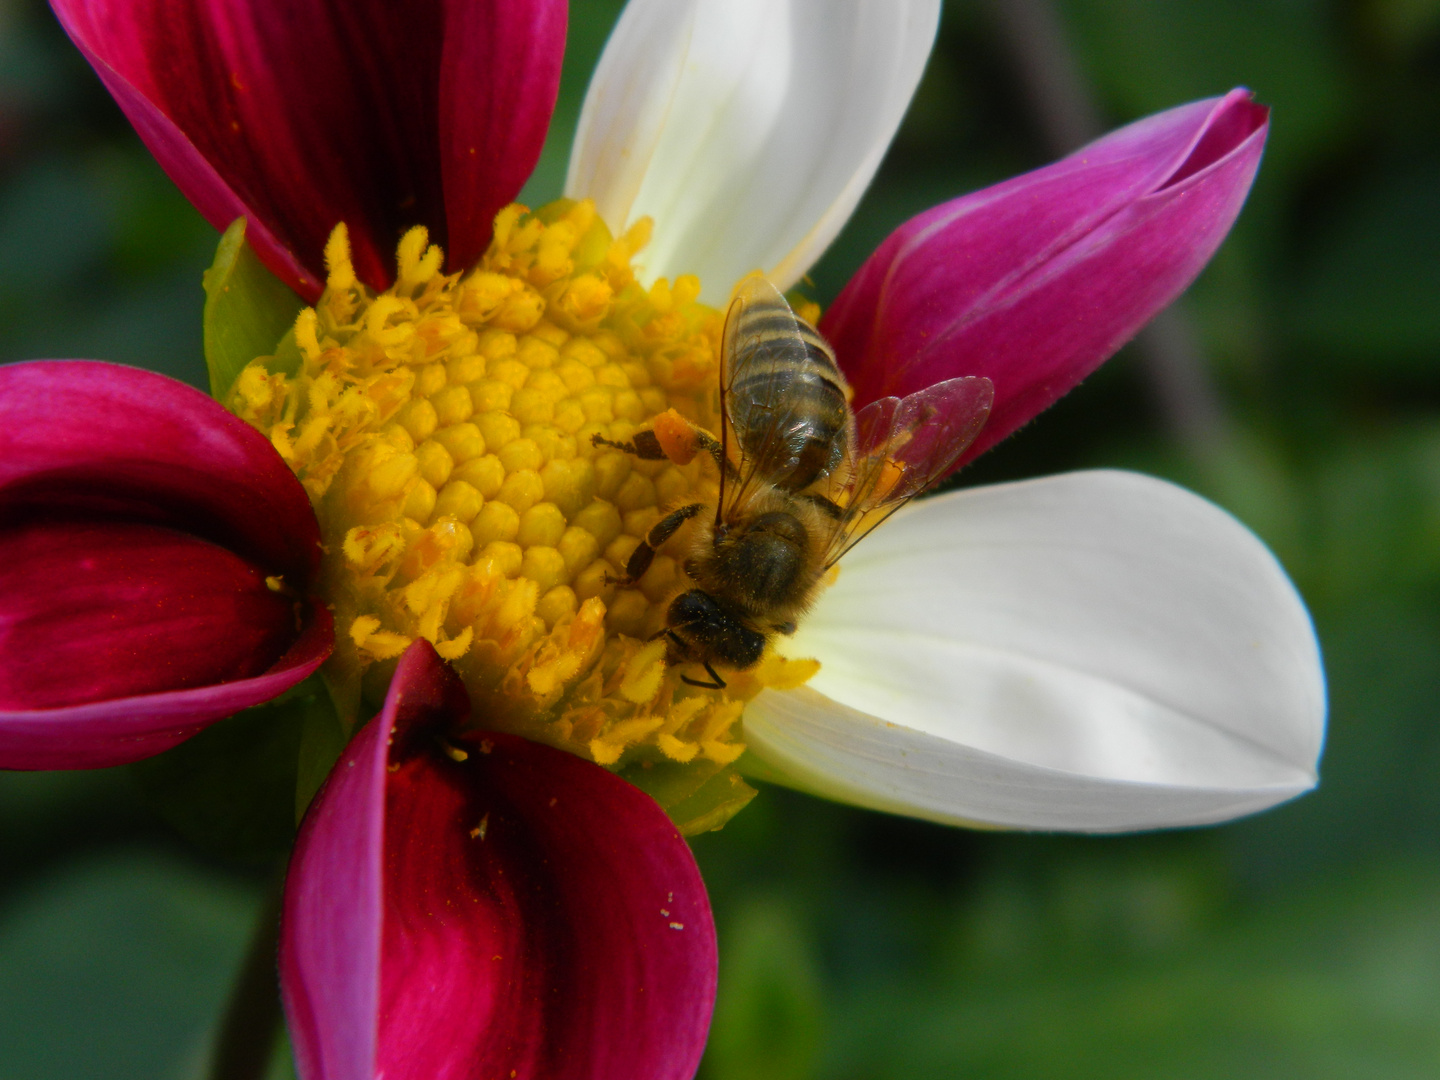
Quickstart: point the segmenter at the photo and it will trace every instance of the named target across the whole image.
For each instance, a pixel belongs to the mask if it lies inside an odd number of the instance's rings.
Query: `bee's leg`
[[[622,584],[633,584],[647,571],[659,547],[669,540],[684,523],[706,509],[704,503],[694,503],[676,509],[656,523],[633,551],[626,565],[626,577]]]
[[[708,661],[702,661],[702,665],[712,681],[706,682],[694,679],[682,674],[681,681],[692,686],[709,689],[725,689],[727,685],[715,671]]]
[[[668,457],[654,431],[647,429],[637,431],[629,442],[614,441],[597,434],[591,436],[592,445],[615,448],[644,460],[662,460]],[[726,460],[721,443],[706,430],[690,424],[690,432],[695,450],[710,454],[720,468],[732,479],[735,475],[734,466]],[[687,464],[691,457],[683,455],[677,459],[681,464]]]
[[[710,454],[718,466],[729,475],[734,476],[733,466],[726,460],[722,445],[716,438],[703,428],[696,427],[694,431],[695,443],[698,449]]]
[[[738,474],[734,464],[726,458],[722,444],[708,430],[691,424],[691,432],[695,451],[708,453],[714,460],[724,476],[729,480],[738,480]]]
[[[685,661],[689,650],[689,644],[671,629],[667,628],[659,636],[664,636],[668,641],[666,657],[667,665],[676,665]]]
[[[657,437],[652,430],[636,431],[630,442],[613,441],[605,438],[597,433],[591,436],[592,445],[613,447],[644,460],[664,460],[666,456]]]

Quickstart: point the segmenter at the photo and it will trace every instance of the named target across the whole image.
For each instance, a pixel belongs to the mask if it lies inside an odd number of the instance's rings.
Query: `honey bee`
[[[654,461],[666,456],[683,465],[701,451],[713,457],[721,473],[714,515],[696,523],[683,569],[694,585],[671,600],[660,636],[667,640],[667,664],[700,664],[709,681],[680,676],[689,685],[718,689],[725,687],[715,663],[740,672],[759,664],[771,634],[789,635],[815,598],[825,574],[851,547],[902,505],[948,473],[985,424],[994,396],[989,379],[972,377],[947,380],[902,398],[881,398],[852,413],[849,388],[830,347],[814,327],[794,313],[780,292],[762,277],[743,280],[726,314],[720,368],[720,437],[692,425],[638,432],[632,442],[595,441]],[[701,501],[677,507],[655,524],[629,558],[620,585],[633,585],[646,572],[658,550],[687,522],[712,509]]]

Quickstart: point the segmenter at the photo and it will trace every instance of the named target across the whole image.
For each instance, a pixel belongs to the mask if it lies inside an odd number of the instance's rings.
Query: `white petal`
[[[736,280],[760,268],[784,290],[801,277],[839,232],[878,167],[920,78],[935,35],[940,0],[630,0],[606,46],[588,91],[571,156],[566,195],[593,198],[604,220],[618,232],[648,214],[656,223],[652,242],[641,255],[647,277],[699,274],[707,301],[723,304]]]
[[[913,505],[851,553],[786,653],[819,657],[823,668],[804,691],[763,693],[745,711],[746,741],[757,756],[797,785],[845,801],[940,821],[1094,831],[1207,823],[1262,809],[1313,787],[1323,738],[1326,690],[1309,614],[1274,557],[1245,527],[1206,500],[1173,485],[1137,474],[1096,471],[953,493]]]

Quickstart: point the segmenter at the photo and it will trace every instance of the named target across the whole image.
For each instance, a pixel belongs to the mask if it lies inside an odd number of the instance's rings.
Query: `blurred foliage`
[[[239,962],[256,910],[254,894],[239,884],[149,848],[124,845],[106,853],[74,857],[64,867],[7,890],[0,931],[0,1070],[6,1080],[90,1077],[180,1079],[205,1058],[209,1028],[224,1002],[228,977]]]
[[[819,976],[802,913],[779,897],[750,896],[738,901],[719,930],[721,977],[712,1034],[701,1080],[800,1080],[811,1075],[822,1049],[823,1015]]]
[[[209,727],[196,736],[160,754],[129,766],[145,803],[192,843],[242,865],[261,867],[277,864],[288,853],[296,823],[345,745],[329,697],[319,676],[312,676],[272,701],[243,711]]]
[[[1267,815],[1213,830],[1106,839],[968,833],[841,808],[768,787],[722,832],[695,839],[722,935],[723,981],[705,1080],[923,1080],[930,1077],[1433,1077],[1440,1068],[1440,784],[1440,184],[1440,2],[1429,0],[1057,0],[1059,13],[1101,110],[1112,123],[1245,83],[1274,108],[1273,136],[1256,188],[1233,236],[1184,302],[1229,413],[1228,439],[1202,459],[1188,455],[1152,399],[1138,357],[1125,352],[1046,415],[966,471],[975,483],[1095,465],[1123,465],[1175,478],[1227,506],[1272,544],[1311,604],[1328,665],[1334,712],[1320,791]],[[0,1078],[194,1076],[259,906],[262,878],[180,845],[143,803],[130,772],[0,775]],[[0,4],[0,357],[92,356],[143,364],[205,386],[200,283],[217,238],[165,179],[38,0]],[[948,0],[935,54],[893,149],[854,219],[812,275],[815,297],[827,303],[884,234],[919,209],[1047,160],[1040,133],[988,0]],[[559,194],[579,102],[619,0],[575,0],[559,112],[526,199],[536,204]],[[178,784],[211,785],[217,821],[244,763],[222,752],[253,717],[191,744],[194,761],[154,765]]]

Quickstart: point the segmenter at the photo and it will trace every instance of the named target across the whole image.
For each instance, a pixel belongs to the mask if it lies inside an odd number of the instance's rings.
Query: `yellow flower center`
[[[325,549],[320,591],[335,611],[337,642],[326,672],[342,703],[381,697],[399,654],[415,639],[425,637],[460,671],[485,726],[516,732],[615,767],[636,759],[731,764],[743,750],[738,723],[744,703],[767,685],[798,686],[818,665],[768,655],[754,671],[727,673],[724,691],[690,687],[665,660],[664,641],[653,641],[670,599],[686,587],[684,533],[668,543],[634,587],[621,580],[632,549],[669,508],[717,498],[716,468],[705,454],[688,464],[647,460],[592,442],[595,436],[622,443],[668,410],[715,430],[722,313],[698,301],[699,281],[691,276],[642,288],[630,263],[650,234],[647,220],[616,240],[588,202],[560,201],[532,214],[517,204],[500,212],[488,254],[468,273],[444,275],[442,253],[418,227],[401,239],[395,285],[377,297],[356,280],[343,224],[327,245],[328,288],[314,308],[304,310],[274,355],[253,360],[237,380],[229,407],[266,434],[309,491],[321,524]]]

